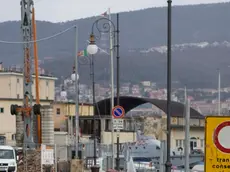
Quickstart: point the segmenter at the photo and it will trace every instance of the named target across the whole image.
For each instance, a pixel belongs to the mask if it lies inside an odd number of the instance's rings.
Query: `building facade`
[[[1,85],[0,94],[0,114],[1,118],[0,123],[0,136],[4,136],[7,144],[12,144],[12,146],[15,142],[16,124],[16,120],[15,116],[12,116],[10,112],[10,106],[13,104],[22,105],[23,103],[23,74],[20,72],[12,70],[5,70],[1,68],[0,69],[0,81]],[[54,94],[55,82],[56,78],[52,76],[45,75],[43,76],[39,76],[39,81],[40,99],[41,105],[49,105],[54,101],[54,97],[55,93]],[[33,76],[32,93],[35,102],[36,97],[35,92],[35,76]]]
[[[94,119],[93,114],[93,109],[94,111],[92,104],[89,104],[85,103],[83,104],[79,104],[79,124],[81,135],[80,133],[81,138],[79,139],[84,140],[88,139],[92,137],[94,132],[94,120],[95,122],[96,120],[96,135],[98,139],[99,137],[99,142],[103,144],[111,144],[111,136],[112,138],[111,129],[111,117],[107,115],[108,116],[95,116],[95,120]],[[67,132],[71,135],[75,135],[75,116],[76,108],[75,103],[71,102],[55,102],[53,103],[54,117],[54,121],[55,131],[66,132]],[[120,130],[120,143],[136,141],[136,134],[134,131],[134,125],[132,125],[132,122],[130,118],[125,118],[124,121],[124,130]],[[114,132],[114,142],[116,142],[116,132]]]
[[[147,117],[141,121],[143,121],[143,127],[145,136],[146,135],[153,136],[157,139],[162,140],[166,140],[166,126],[167,128],[166,121],[167,119],[165,114],[161,114],[163,116]],[[203,118],[204,119],[191,118],[190,121],[190,130],[189,134],[190,140],[190,149],[192,150],[199,149],[204,150],[204,145],[205,131],[205,119]],[[180,116],[177,117],[175,116],[171,118],[171,148],[176,150],[180,147],[184,148],[185,146],[185,118]]]

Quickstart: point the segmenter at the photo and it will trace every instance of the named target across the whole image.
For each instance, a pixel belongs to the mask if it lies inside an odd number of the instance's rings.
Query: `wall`
[[[196,128],[190,128],[189,138],[190,136],[190,138],[194,137],[197,138],[197,148],[199,148],[203,150],[204,149],[204,145],[203,145],[205,137],[204,129]],[[177,129],[172,129],[171,138],[171,146],[172,148],[176,148],[177,147],[176,144],[177,140],[184,140],[185,138],[185,129],[181,128],[179,130],[179,128]]]
[[[0,72],[0,79],[1,87],[0,94],[0,98],[15,99],[22,99],[23,97],[23,78],[22,74],[18,73],[2,72]],[[43,100],[54,100],[55,94],[55,82],[56,78],[52,77],[46,77],[40,76],[39,79],[40,99]],[[35,80],[33,76],[32,93],[33,97],[36,98],[35,93]]]
[[[135,142],[136,140],[136,133],[132,132],[120,132],[120,143],[131,142]],[[101,132],[101,143],[104,144],[111,144],[111,132]],[[117,138],[117,134],[115,131],[114,133],[114,143],[116,143]]]

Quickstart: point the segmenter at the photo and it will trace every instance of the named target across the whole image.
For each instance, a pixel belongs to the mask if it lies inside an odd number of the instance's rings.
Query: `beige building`
[[[204,119],[191,118],[190,121],[190,134],[189,132],[190,138],[190,148],[193,149],[199,149],[204,150],[205,129],[205,119],[203,118]],[[172,148],[184,147],[185,139],[185,119],[181,117],[173,117],[171,121],[172,128],[171,139],[171,144]]]
[[[54,125],[55,131],[68,131],[68,118],[70,123],[72,119],[72,124],[73,122],[73,118],[70,118],[75,116],[76,108],[75,103],[73,102],[66,102],[56,101],[53,103],[54,121]],[[93,107],[91,104],[85,103],[81,103],[83,104],[79,104],[79,115],[82,116],[93,116]]]
[[[5,136],[7,143],[10,144],[14,142],[15,141],[16,125],[16,120],[15,116],[12,116],[10,112],[10,106],[13,104],[22,105],[23,95],[23,77],[22,73],[15,71],[10,70],[5,70],[1,68],[0,69],[0,81],[1,85],[0,94],[0,114],[1,118],[0,123],[0,136]],[[57,78],[50,76],[39,76],[39,83],[40,97],[41,105],[50,105],[50,103],[54,101],[55,93],[55,81]],[[35,100],[36,97],[35,94],[35,81],[33,80],[32,90],[32,94]],[[34,75],[33,78],[34,80]]]
[[[74,102],[54,102],[53,106],[54,116],[54,121],[55,131],[65,131],[69,133],[70,134],[74,132],[75,132],[75,117],[76,107]],[[79,104],[79,122],[81,134],[81,139],[85,140],[93,135],[94,124],[93,113],[93,108],[92,104],[82,103],[84,104]],[[104,144],[110,144],[111,142],[111,118],[108,116],[96,116],[96,127],[97,135],[100,139],[100,142]],[[136,141],[136,135],[134,131],[134,127],[130,118],[125,118],[124,121],[124,128],[125,129],[120,132],[120,143]],[[114,142],[116,142],[116,133],[114,133]],[[68,125],[71,124],[72,122],[72,125]]]
[[[158,116],[159,117],[148,117],[144,119],[143,118],[144,128],[144,134],[146,135],[155,136],[157,139],[162,140],[166,140],[166,115],[163,115],[162,118]],[[205,119],[203,118],[191,118],[190,121],[190,147],[193,149],[199,149],[204,150],[204,143],[205,133],[204,135]],[[185,138],[185,118],[181,117],[175,117],[175,116],[171,118],[171,125],[172,129],[171,130],[171,147],[172,149],[176,149],[180,147],[184,148]]]

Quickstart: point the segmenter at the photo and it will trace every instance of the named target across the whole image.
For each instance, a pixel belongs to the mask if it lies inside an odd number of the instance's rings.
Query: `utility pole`
[[[189,152],[190,144],[190,140],[189,136],[190,128],[190,101],[187,97],[186,99],[186,103],[185,105],[186,109],[185,124],[185,128],[186,126],[185,131],[185,171],[188,172],[189,172],[190,167],[189,164],[189,160],[190,150]]]
[[[220,89],[221,85],[221,76],[219,68],[218,70],[218,114],[220,117],[221,113],[221,102],[220,95],[220,91],[221,87]]]

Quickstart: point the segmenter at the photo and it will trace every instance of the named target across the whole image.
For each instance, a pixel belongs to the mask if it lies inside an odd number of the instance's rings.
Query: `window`
[[[21,82],[20,81],[18,77],[17,79],[17,83]]]
[[[202,149],[204,146],[204,139],[202,139],[200,140],[201,146]]]
[[[46,86],[50,85],[49,84],[48,80],[47,82],[46,80]]]
[[[12,134],[12,136],[11,136],[13,141],[16,140],[16,134]]]
[[[17,99],[21,98],[20,97],[19,93],[18,95],[17,93]]]
[[[179,140],[176,140],[176,147],[179,147]]]
[[[60,115],[60,108],[57,108],[56,110],[56,114],[59,115]]]
[[[4,113],[4,108],[0,108],[0,113]]]
[[[108,130],[106,131],[111,130],[111,121],[108,119],[106,119],[105,130]]]
[[[185,143],[183,139],[180,139],[176,140],[176,147],[183,147]]]
[[[48,100],[48,96],[47,95],[46,100]]]
[[[194,146],[196,149],[197,145],[197,142],[195,140],[194,142]]]

